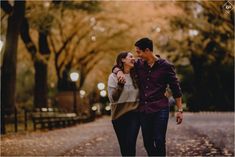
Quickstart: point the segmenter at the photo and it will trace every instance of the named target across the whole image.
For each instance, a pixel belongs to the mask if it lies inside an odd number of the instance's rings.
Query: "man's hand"
[[[120,70],[120,72],[119,70],[117,74],[118,82],[118,83],[125,84],[126,82],[125,78],[125,74]]]
[[[176,102],[176,106],[178,107],[178,111],[176,115],[176,120],[177,124],[181,124],[183,119],[183,112],[182,103],[182,99],[180,96],[179,98],[175,98]]]
[[[183,112],[177,112],[176,117],[176,121],[178,125],[182,123],[183,117]]]

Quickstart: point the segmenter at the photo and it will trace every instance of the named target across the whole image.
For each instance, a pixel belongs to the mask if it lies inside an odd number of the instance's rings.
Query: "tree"
[[[24,17],[25,11],[25,3],[24,1],[18,2],[20,1],[15,1],[13,6],[12,13],[8,18],[8,24],[6,38],[6,43],[5,50],[3,56],[3,63],[1,69],[1,114],[2,122],[4,123],[4,117],[2,117],[5,113],[11,113],[13,110],[15,106],[15,99],[16,71],[16,58],[17,50],[18,38],[20,31],[21,25]],[[5,133],[4,127],[2,127],[1,128],[2,133]],[[2,124],[2,126],[4,126],[4,124]]]
[[[57,77],[58,78],[57,85],[59,91],[73,90],[73,84],[69,78],[69,72],[74,69],[79,70],[81,75],[79,84],[79,88],[83,86],[85,79],[87,75],[97,62],[100,57],[99,52],[104,51],[104,47],[108,48],[107,47],[107,42],[116,38],[120,37],[128,30],[132,28],[131,24],[121,19],[116,18],[112,16],[108,16],[101,13],[91,14],[87,14],[82,12],[78,13],[78,11],[74,12],[61,12],[61,16],[57,17],[57,30],[54,30],[50,37],[50,42],[52,49],[55,54],[54,60]],[[118,23],[126,26],[123,28],[119,28],[114,31],[112,27]],[[108,46],[110,48],[114,45],[112,44]],[[110,25],[105,25],[109,21]],[[71,25],[67,25],[68,22]]]
[[[57,10],[62,10],[68,8],[73,10],[78,9],[84,9],[89,11],[93,9],[97,3],[95,2],[86,2],[86,1],[78,3],[71,1],[66,2],[64,1],[52,1],[51,3],[46,1],[42,3],[36,2],[37,3],[31,2],[27,2],[27,7],[28,13],[32,14],[32,16],[27,15],[27,17],[24,17],[22,24],[21,31],[20,30],[21,37],[29,53],[30,53],[34,63],[35,76],[34,97],[34,107],[47,107],[47,96],[48,92],[47,77],[47,70],[48,58],[50,54],[50,51],[48,43],[47,38],[53,25],[53,22],[56,15],[53,11],[59,12]],[[12,13],[13,8],[8,1],[1,1],[2,5],[1,4],[2,8],[8,15]],[[33,41],[29,32],[31,28],[35,28],[38,32],[38,50],[36,45]],[[75,5],[72,4],[76,3]],[[36,17],[35,15],[36,12]],[[28,21],[29,18],[29,23]]]
[[[22,25],[20,28],[20,34],[23,41],[28,51],[31,55],[32,58],[35,63],[35,82],[34,101],[34,105],[37,107],[42,107],[47,105],[47,71],[46,67],[40,60],[36,55],[37,54],[37,50],[36,46],[32,40],[29,31],[30,27],[29,26],[28,20],[25,16],[22,21]],[[49,50],[46,41],[45,43],[46,39],[45,35],[42,31],[40,34],[39,32],[39,50],[42,54],[44,53],[48,54]],[[12,10],[12,7],[8,1],[2,1],[2,8],[7,14],[11,14]]]
[[[51,33],[51,28],[52,30],[54,26],[54,22],[57,15],[55,14],[61,11],[62,13],[67,10],[75,10],[79,9],[81,10],[92,11],[96,9],[97,7],[96,8],[97,3],[95,2],[89,2],[83,1],[83,2],[63,1],[57,1],[53,0],[51,5],[49,5],[50,3],[48,2],[44,3],[44,6],[48,7],[46,12],[45,12],[41,10],[39,11],[39,15],[43,15],[42,16],[38,18],[41,18],[40,22],[36,21],[37,25],[37,28],[39,32],[39,50],[40,54],[43,59],[39,59],[35,60],[34,67],[35,65],[35,94],[34,103],[36,107],[40,107],[47,106],[47,95],[48,91],[47,76],[48,76],[47,71],[48,58],[50,54],[51,50],[50,50],[48,41],[48,37]],[[73,35],[66,41],[65,42],[60,51],[65,50],[63,49],[66,48],[67,41],[68,43],[75,34],[74,32]],[[55,12],[54,14],[52,11],[56,11]]]
[[[134,46],[134,42],[139,38],[144,36],[148,36],[154,40],[162,37],[166,33],[164,32],[169,26],[168,21],[169,17],[179,12],[179,7],[175,7],[172,3],[147,1],[149,2],[124,2],[84,1],[47,1],[39,2],[27,1],[27,8],[26,21],[21,34],[22,39],[26,46],[19,45],[22,50],[19,58],[21,62],[29,63],[26,65],[31,65],[31,73],[34,73],[34,62],[40,62],[47,66],[48,73],[47,82],[53,85],[57,82],[59,91],[70,90],[72,85],[68,78],[68,73],[71,70],[79,70],[81,74],[79,85],[82,89],[86,90],[87,94],[92,93],[92,90],[95,89],[98,82],[107,82],[107,78],[110,73],[115,60],[116,55],[121,51],[125,50],[132,51]],[[47,44],[50,53],[43,54],[44,50],[39,50],[39,38],[43,39],[43,43]],[[25,46],[32,55],[33,63],[27,58],[22,57],[25,50]],[[48,93],[45,90],[37,94],[40,98],[40,93],[43,93],[41,102],[47,99],[43,96]],[[46,78],[45,73],[39,78]],[[100,4],[101,8],[97,7],[97,4]],[[20,96],[24,93],[18,93]],[[18,69],[19,73],[23,72]],[[40,104],[46,105],[45,102]]]
[[[234,102],[233,97],[234,94],[233,89],[234,82],[233,81],[233,69],[234,55],[233,51],[234,43],[234,10],[227,14],[223,8],[225,2],[221,1],[202,1],[198,2],[179,2],[176,4],[183,9],[185,13],[180,16],[176,16],[172,18],[171,23],[172,28],[169,36],[173,36],[166,44],[161,46],[161,50],[168,51],[168,55],[171,60],[178,62],[179,73],[182,72],[182,85],[190,110],[196,111],[201,110],[218,110],[229,111],[233,110],[233,106]],[[189,80],[190,77],[193,80]]]

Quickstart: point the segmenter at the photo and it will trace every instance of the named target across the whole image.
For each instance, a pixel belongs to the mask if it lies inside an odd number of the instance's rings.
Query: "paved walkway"
[[[95,121],[95,122],[79,125],[72,127],[46,132],[48,131],[39,131],[31,133],[18,134],[14,135],[5,135],[1,137],[1,156],[21,156],[26,155],[30,156],[34,155],[49,156],[58,156],[56,155],[65,156],[120,156],[119,146],[110,121],[110,117],[106,116]],[[185,119],[183,125],[176,125],[174,117],[169,120],[167,136],[167,155],[170,156],[234,156],[234,113],[201,113],[195,114],[189,113],[185,113]],[[137,143],[137,156],[145,156],[147,155],[143,146],[141,133],[140,132]]]

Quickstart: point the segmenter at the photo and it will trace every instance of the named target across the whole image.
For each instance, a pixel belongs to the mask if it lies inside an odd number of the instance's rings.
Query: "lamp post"
[[[79,73],[77,72],[71,72],[70,74],[70,78],[73,83],[74,81],[74,88],[73,92],[74,98],[73,109],[74,113],[78,114],[77,113],[77,105],[76,92],[77,88],[76,90],[76,82],[78,81],[79,77]]]
[[[105,88],[105,84],[102,82],[101,82],[97,84],[97,88],[99,89],[99,93],[100,95],[99,100],[101,103],[101,97],[105,97],[107,93],[106,94]]]
[[[99,97],[100,107],[99,105],[100,108],[98,109],[102,109],[101,113],[103,114],[103,110],[105,105],[105,101],[104,101],[107,94],[106,90],[105,89],[105,84],[102,82],[101,82],[97,84],[97,88],[99,89]]]

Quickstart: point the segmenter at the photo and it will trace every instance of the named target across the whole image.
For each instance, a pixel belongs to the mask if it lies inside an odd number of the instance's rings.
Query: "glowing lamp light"
[[[84,97],[86,93],[85,90],[80,90],[80,96],[83,97]]]
[[[105,88],[105,84],[101,82],[97,84],[97,88],[100,90],[104,90]]]
[[[79,73],[75,72],[71,72],[73,73],[70,73],[70,79],[74,82],[76,82],[79,78]]]
[[[97,110],[97,106],[92,106],[92,110],[95,111]]]
[[[109,105],[105,107],[106,112],[107,111],[111,110],[111,109],[110,105]]]
[[[100,92],[100,96],[105,97],[107,94],[108,93],[104,90],[103,90],[101,91]]]

